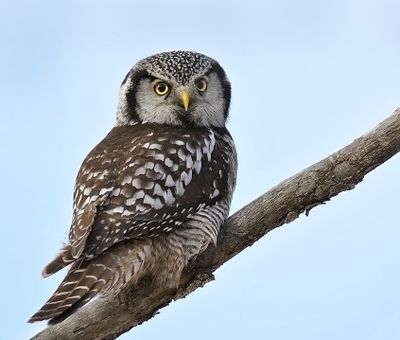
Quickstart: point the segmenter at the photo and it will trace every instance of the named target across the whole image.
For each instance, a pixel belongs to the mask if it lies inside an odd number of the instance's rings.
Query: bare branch
[[[210,248],[198,259],[189,266],[182,277],[178,291],[153,287],[149,279],[145,279],[136,287],[126,289],[116,296],[98,299],[83,308],[61,323],[47,328],[32,339],[112,339],[151,318],[162,308],[174,300],[185,296],[213,279],[213,272],[225,262],[255,242],[274,228],[293,221],[303,212],[308,213],[312,208],[325,202],[343,191],[353,189],[368,173],[400,151],[400,108],[372,130],[355,140],[349,145],[277,185],[230,217],[221,230],[217,248]]]

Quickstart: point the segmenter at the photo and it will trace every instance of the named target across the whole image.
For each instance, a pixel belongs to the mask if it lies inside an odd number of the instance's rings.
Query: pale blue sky
[[[41,268],[53,258],[66,237],[70,222],[74,178],[83,158],[113,125],[119,85],[131,66],[140,58],[165,50],[188,49],[205,53],[220,61],[232,81],[233,97],[229,127],[237,143],[240,161],[238,184],[232,210],[238,209],[280,181],[347,144],[390,114],[400,103],[400,2],[396,0],[276,1],[99,1],[41,1],[1,0],[0,5],[0,97],[2,105],[0,139],[3,217],[1,223],[0,253],[2,260],[2,322],[1,339],[23,339],[36,333],[45,323],[30,325],[25,322],[52,293],[66,272],[45,280],[40,277]],[[396,157],[372,173],[353,191],[343,194],[289,225],[276,230],[218,270],[215,281],[183,300],[173,303],[152,320],[124,335],[120,339],[203,339],[206,332],[208,338],[296,340],[339,339],[392,340],[400,338],[400,236],[398,211],[400,158]]]

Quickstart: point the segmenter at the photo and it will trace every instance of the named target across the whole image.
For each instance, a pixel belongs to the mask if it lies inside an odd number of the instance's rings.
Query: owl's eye
[[[205,79],[200,79],[196,81],[196,86],[198,91],[201,92],[205,92],[207,88],[207,83]]]
[[[157,82],[154,86],[154,90],[157,95],[162,96],[166,95],[169,92],[170,88],[168,84],[160,81],[161,82]]]

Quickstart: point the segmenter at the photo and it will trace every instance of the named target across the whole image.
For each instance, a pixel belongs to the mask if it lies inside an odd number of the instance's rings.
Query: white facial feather
[[[183,125],[181,117],[199,127],[211,127],[209,126],[223,127],[225,123],[224,111],[225,103],[221,81],[216,73],[212,73],[205,77],[207,84],[207,90],[201,93],[197,90],[194,79],[184,86],[170,80],[166,81],[171,87],[170,93],[165,96],[159,96],[154,91],[154,83],[148,78],[142,79],[137,86],[136,94],[137,112],[140,119],[143,123],[153,123],[179,126]],[[188,91],[190,96],[190,105],[187,112],[184,111],[180,94],[184,90]],[[123,112],[127,105],[125,97],[121,92],[120,110],[122,114],[119,115],[119,123],[128,123],[120,116],[125,116]],[[127,89],[129,85],[124,84],[124,86],[121,90]]]
[[[171,100],[173,93],[171,93],[166,97],[157,95],[154,90],[154,84],[150,79],[146,78],[146,79],[141,80],[137,87],[136,97],[137,105],[137,113],[140,119],[144,123],[150,123],[165,124],[177,126],[181,125],[181,124],[178,118],[178,113],[180,108],[175,102]]]
[[[130,119],[128,111],[129,111],[128,106],[127,97],[126,95],[132,85],[132,81],[129,77],[121,86],[119,93],[119,102],[117,110],[117,115],[116,126],[120,126],[133,125],[138,123]]]
[[[194,123],[198,126],[210,127],[208,126],[224,127],[226,118],[224,117],[225,100],[223,93],[223,88],[217,73],[211,73],[206,79],[208,83],[207,90],[200,95],[195,88],[194,90],[196,97],[191,106],[189,114],[191,115]]]

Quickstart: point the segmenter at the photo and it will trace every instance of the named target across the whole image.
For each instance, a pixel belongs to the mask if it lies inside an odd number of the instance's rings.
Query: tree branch
[[[112,339],[151,318],[162,308],[174,300],[184,297],[213,279],[213,273],[217,268],[275,228],[295,220],[303,211],[307,214],[313,207],[322,204],[343,191],[353,189],[368,173],[400,151],[400,108],[372,130],[355,140],[349,145],[277,185],[230,217],[221,229],[217,248],[210,248],[194,262],[190,264],[183,274],[178,291],[154,287],[148,278],[143,279],[137,287],[129,287],[117,295],[98,299],[82,308],[61,323],[47,328],[32,338],[41,340],[50,339]]]

